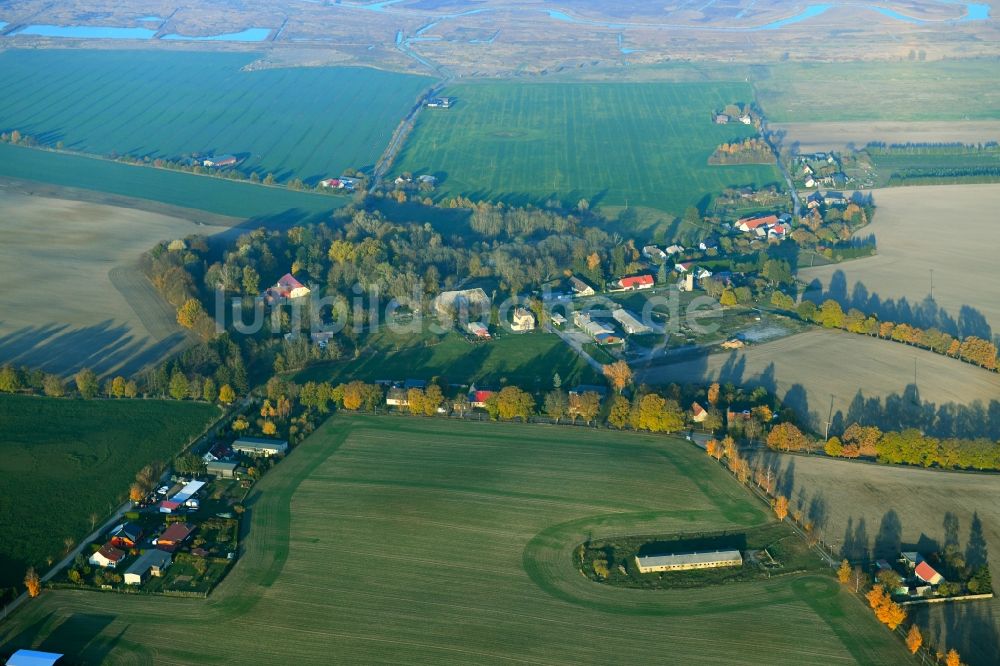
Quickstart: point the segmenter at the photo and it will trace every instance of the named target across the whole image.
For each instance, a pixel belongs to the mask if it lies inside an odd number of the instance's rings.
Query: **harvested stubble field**
[[[439,176],[441,194],[539,204],[553,198],[572,206],[585,197],[593,206],[643,206],[656,209],[669,221],[710,194],[731,186],[774,184],[781,179],[775,167],[769,165],[709,166],[706,161],[719,144],[752,135],[755,131],[737,122],[722,126],[713,124],[710,115],[727,104],[752,101],[752,89],[744,83],[661,83],[632,84],[528,83],[498,82],[449,86],[444,93],[458,100],[450,110],[427,110],[421,116],[396,165],[396,172],[432,173]]]
[[[69,373],[87,366],[100,373],[131,373],[166,356],[188,339],[177,323],[174,310],[162,300],[137,266],[140,255],[156,243],[195,234],[233,233],[232,229],[144,211],[69,200],[31,196],[0,189],[0,230],[5,240],[0,245],[0,281],[11,286],[0,294],[0,363],[22,364],[56,373]]]
[[[888,144],[923,143],[931,144],[944,143],[974,144],[1000,140],[1000,120],[899,122],[890,121],[802,122],[771,123],[770,128],[786,132],[782,142],[787,146],[796,145],[800,153],[834,150],[843,150],[852,145],[859,148],[871,142],[880,142]]]
[[[1000,329],[1000,300],[997,296],[996,248],[1000,246],[1000,228],[997,224],[995,211],[1000,209],[1000,184],[907,187],[878,190],[873,193],[879,209],[873,222],[859,232],[860,236],[874,235],[878,243],[878,255],[841,264],[799,270],[800,279],[818,282],[830,295],[843,303],[880,313],[887,319],[927,326],[936,324],[945,331],[950,318],[956,331],[988,338]],[[928,301],[932,281],[933,301]],[[903,298],[909,306],[901,306]]]
[[[400,120],[430,82],[427,78],[362,68],[290,68],[255,71],[240,71],[252,58],[240,53],[161,52],[151,51],[12,50],[0,54],[0,87],[7,92],[0,100],[0,128],[16,129],[50,146],[61,140],[67,148],[100,155],[117,154],[175,159],[195,153],[206,155],[232,154],[241,158],[240,171],[272,174],[280,181],[296,177],[309,181],[339,175],[347,168],[373,167]]]
[[[211,405],[202,403],[136,400],[120,401],[86,401],[0,394],[0,421],[4,433],[0,443],[0,588],[20,584],[26,566],[36,566],[41,573],[47,568],[46,557],[61,558],[65,551],[63,540],[69,536],[76,542],[92,530],[90,514],[101,520],[127,498],[129,484],[144,465],[171,457],[200,432],[219,411]]]
[[[947,543],[949,530],[944,525],[948,513],[957,519],[952,538],[964,553],[979,553],[978,537],[985,538],[995,585],[1000,567],[1000,504],[996,501],[1000,488],[1000,475],[959,473],[871,464],[812,456],[787,456],[770,454],[764,457],[780,470],[779,485],[792,499],[792,509],[800,507],[818,527],[824,541],[856,560],[874,551],[881,557],[903,548],[933,551]],[[962,654],[963,662],[977,666],[994,665],[1000,650],[1000,597],[987,601],[932,605],[918,608],[914,615],[926,630],[926,635],[937,643],[956,647]],[[979,530],[973,527],[974,514],[982,522]]]
[[[736,351],[719,353],[636,370],[637,380],[648,384],[685,383],[705,385],[714,381],[739,385],[762,386],[775,393],[813,427],[821,432],[826,422],[848,418],[857,395],[878,399],[885,418],[903,418],[913,401],[910,393],[916,369],[920,401],[939,407],[946,404],[967,405],[977,400],[986,401],[1000,396],[1000,376],[954,359],[897,343],[835,330],[814,329],[800,334]],[[872,405],[867,404],[868,416],[876,419]]]
[[[25,646],[60,648],[86,660],[107,663],[328,663],[331,659],[347,662],[497,663],[510,661],[540,663],[613,662],[625,655],[639,663],[674,660],[783,664],[830,663],[899,664],[907,660],[902,644],[871,619],[867,610],[827,576],[793,575],[761,582],[682,591],[627,590],[596,584],[581,576],[572,563],[571,550],[587,537],[634,532],[659,533],[756,525],[769,520],[765,510],[698,449],[678,439],[534,426],[467,423],[444,420],[339,416],[332,419],[265,477],[248,503],[250,530],[241,559],[208,601],[130,596],[98,598],[91,592],[47,591],[0,627],[0,651]],[[797,627],[796,640],[788,640],[789,627]]]

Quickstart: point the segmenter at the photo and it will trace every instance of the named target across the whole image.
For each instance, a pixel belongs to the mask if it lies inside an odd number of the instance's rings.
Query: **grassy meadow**
[[[612,663],[626,656],[637,663],[706,661],[781,664],[901,664],[908,660],[901,642],[874,621],[866,606],[839,587],[831,575],[802,574],[694,590],[631,590],[596,584],[579,575],[571,551],[588,536],[745,528],[770,522],[769,513],[696,448],[679,439],[538,426],[467,423],[428,419],[340,416],[331,419],[264,478],[248,501],[250,530],[241,559],[208,600],[96,595],[85,591],[46,591],[0,626],[0,654],[27,646],[65,651],[88,663],[330,663],[501,663]],[[801,627],[790,641],[788,627]]]
[[[127,498],[128,489],[136,472],[151,461],[168,459],[199,433],[219,411],[208,404],[159,401],[85,401],[0,394],[0,421],[3,431],[0,450],[0,588],[20,584],[26,566],[33,565],[44,571],[48,557],[60,560],[65,550],[63,540],[70,536],[75,542],[91,532],[91,513],[101,520]]]
[[[580,383],[603,383],[603,379],[557,336],[538,332],[520,335],[506,334],[486,343],[469,343],[463,335],[453,332],[442,335],[397,336],[385,330],[377,333],[366,341],[365,350],[358,358],[315,365],[295,375],[295,382],[318,381],[343,382],[359,379],[367,381],[441,377],[445,382],[455,384],[476,384],[482,387],[499,387],[505,384],[517,385],[527,390],[550,390],[554,373],[558,372],[565,388]]]
[[[698,205],[706,196],[730,186],[771,184],[781,180],[774,166],[709,166],[706,162],[718,144],[751,135],[753,130],[736,122],[723,126],[713,125],[710,114],[730,103],[751,101],[753,93],[748,85],[740,83],[527,83],[495,82],[448,86],[444,93],[457,99],[456,105],[448,110],[426,109],[397,161],[396,172],[436,173],[442,194],[540,205],[551,198],[573,205],[585,197],[595,206],[618,207],[627,205],[656,209],[662,217],[682,214],[687,206]]]
[[[296,177],[309,181],[339,175],[344,169],[374,166],[400,120],[430,82],[427,78],[363,68],[283,68],[241,71],[255,56],[242,53],[170,52],[157,51],[11,50],[0,54],[0,129],[17,129],[50,146],[61,140],[68,149],[103,155],[114,153],[172,159],[192,154],[233,154],[244,159],[239,168],[263,176],[270,171],[280,181]]]
[[[1000,119],[1000,91],[995,84],[997,63],[996,59],[969,59],[928,62],[902,62],[782,63],[752,68],[751,76],[759,103],[771,122],[865,121],[956,121]]]

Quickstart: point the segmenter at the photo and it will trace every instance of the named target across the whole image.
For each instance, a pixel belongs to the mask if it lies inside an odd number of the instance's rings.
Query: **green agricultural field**
[[[752,68],[751,76],[759,102],[771,122],[864,121],[951,121],[1000,119],[1000,89],[995,86],[997,62],[994,58],[930,62],[908,62],[784,63]]]
[[[177,158],[192,154],[233,154],[243,159],[240,170],[274,174],[279,181],[295,177],[311,182],[353,168],[373,167],[396,127],[431,80],[427,78],[363,68],[284,68],[242,71],[257,55],[241,53],[58,50],[10,50],[0,54],[0,127],[5,131],[16,129],[50,146],[62,141],[68,149],[104,155],[113,153],[152,157]]]
[[[872,160],[878,175],[875,181],[875,187],[914,185],[977,183],[1000,182],[1000,151],[988,151],[973,153],[956,151],[951,153],[941,152],[934,154],[914,154],[894,153],[873,155]]]
[[[723,126],[713,125],[710,114],[729,103],[752,101],[752,89],[744,83],[520,83],[500,82],[449,86],[444,93],[458,99],[453,109],[424,111],[396,166],[396,172],[430,173],[438,175],[442,194],[540,204],[552,198],[574,206],[583,197],[595,205],[612,208],[628,206],[657,209],[661,219],[681,215],[688,206],[704,204],[704,198],[729,186],[776,184],[781,178],[773,166],[709,166],[706,162],[718,144],[753,135],[753,130],[736,122]]]
[[[0,425],[4,431],[0,443],[0,588],[18,584],[28,564],[45,570],[48,558],[61,559],[68,536],[76,542],[91,532],[91,513],[101,520],[126,499],[134,474],[146,464],[171,457],[203,429],[219,411],[209,404],[156,401],[86,401],[0,394]]]
[[[556,335],[538,332],[526,334],[505,334],[489,342],[470,344],[463,335],[453,332],[440,336],[428,335],[399,336],[384,330],[365,341],[365,350],[359,358],[312,366],[296,375],[295,382],[316,381],[345,382],[354,379],[370,381],[384,379],[393,380],[440,377],[448,383],[498,387],[504,384],[516,385],[528,390],[550,390],[554,373],[559,372],[564,386],[569,387],[579,383],[603,383],[595,372]]]
[[[20,647],[61,650],[87,663],[456,663],[663,663],[704,663],[826,664],[834,663],[901,664],[909,661],[902,643],[874,620],[866,606],[839,586],[830,574],[791,575],[764,581],[681,591],[631,590],[596,584],[581,576],[572,562],[573,549],[589,536],[748,527],[769,522],[767,510],[694,446],[678,439],[556,427],[468,423],[431,419],[338,416],[330,420],[263,479],[248,501],[250,530],[240,561],[208,600],[106,595],[83,591],[46,591],[0,626],[0,655]]]
[[[332,196],[257,185],[174,171],[137,166],[79,155],[57,153],[0,143],[0,176],[22,179],[152,201],[239,218],[274,218],[298,223],[303,217],[325,214],[348,203],[351,199],[341,196]]]

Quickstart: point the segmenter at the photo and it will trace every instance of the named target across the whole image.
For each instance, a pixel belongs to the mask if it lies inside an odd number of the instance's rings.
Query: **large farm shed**
[[[257,438],[240,438],[233,443],[232,447],[234,451],[254,456],[258,455],[268,457],[278,454],[285,454],[288,449],[288,445],[287,441],[271,439]]]
[[[742,566],[743,560],[739,550],[726,550],[701,553],[687,553],[668,555],[636,556],[635,560],[640,573],[649,573],[738,566]]]

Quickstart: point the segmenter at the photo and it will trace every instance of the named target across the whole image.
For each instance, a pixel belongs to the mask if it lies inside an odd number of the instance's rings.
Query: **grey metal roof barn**
[[[261,455],[272,455],[278,453],[283,454],[287,452],[288,446],[287,441],[282,440],[258,438],[240,438],[235,441],[232,446],[233,450],[244,453]]]

